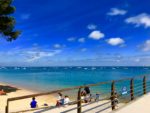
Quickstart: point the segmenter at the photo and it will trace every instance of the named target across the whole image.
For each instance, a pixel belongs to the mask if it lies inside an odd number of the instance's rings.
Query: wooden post
[[[144,76],[143,79],[143,94],[146,94],[146,76]]]
[[[115,110],[115,83],[116,82],[112,81],[111,88],[111,102],[112,110]]]
[[[134,81],[133,77],[130,81],[130,91],[131,101],[134,100]]]
[[[78,93],[77,102],[78,100],[77,105],[77,113],[81,113],[82,109],[81,111],[82,104],[81,103],[81,88],[79,88]]]
[[[5,113],[9,113],[9,107],[8,109],[9,103],[7,99],[7,104],[5,109]]]

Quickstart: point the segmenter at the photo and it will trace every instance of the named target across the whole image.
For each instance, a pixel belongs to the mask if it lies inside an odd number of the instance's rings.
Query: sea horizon
[[[17,86],[31,90],[41,92],[45,92],[63,88],[85,85],[86,84],[92,84],[94,83],[107,81],[136,77],[134,76],[146,75],[150,73],[150,67],[136,66],[135,67],[129,66],[81,66],[63,66],[59,67],[4,67],[0,67],[0,82],[8,84]],[[103,87],[102,90],[105,90],[105,87]]]

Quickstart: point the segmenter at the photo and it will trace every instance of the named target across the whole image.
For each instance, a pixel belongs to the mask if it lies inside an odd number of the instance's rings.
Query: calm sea
[[[150,67],[1,67],[0,70],[0,82],[2,82],[18,86],[34,90],[41,91],[49,91],[72,86],[76,86],[81,85],[95,83],[103,81],[115,80],[125,78],[137,76],[145,74],[150,74]]]

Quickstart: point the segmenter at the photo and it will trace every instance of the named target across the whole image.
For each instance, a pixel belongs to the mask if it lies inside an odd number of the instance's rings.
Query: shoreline
[[[7,99],[10,98],[22,96],[34,94],[38,93],[38,92],[25,88],[20,87],[13,85],[1,82],[0,81],[0,85],[4,86],[8,86],[17,88],[19,90],[17,90],[13,92],[7,93],[7,95],[0,95],[0,112],[5,112],[6,102],[7,104]],[[28,99],[24,99],[13,101],[9,103],[10,107],[10,109],[9,107],[10,111],[20,111],[19,106],[21,106],[21,110],[31,109],[30,107],[30,103],[32,99],[30,98],[26,98]],[[54,95],[44,95],[46,96],[42,96],[36,97],[36,100],[38,104],[38,107],[42,107],[45,103],[49,105],[50,106],[54,106],[56,102],[56,96]]]
[[[19,90],[24,90],[35,93],[41,93],[39,92],[34,90],[28,89],[30,88],[21,87],[16,85],[3,82],[0,82],[0,85],[9,86],[17,88]]]
[[[0,113],[2,112],[3,113],[5,112],[6,103],[8,98],[16,97],[21,96],[29,95],[32,94],[36,94],[37,92],[30,90],[26,89],[28,88],[25,89],[21,87],[19,87],[15,85],[11,85],[6,83],[0,82],[0,85],[4,85],[5,87],[5,85],[9,86],[8,85],[19,89],[14,92],[7,93],[7,95],[0,95],[0,107],[1,105]],[[10,102],[9,105],[9,110],[10,112],[14,112],[24,110],[29,110],[33,108],[30,108],[30,106],[31,98],[26,98],[28,99],[23,99]],[[55,106],[57,98],[56,99],[56,94],[51,94],[53,95],[48,95],[36,97],[36,101],[37,101],[39,109],[40,108],[45,106],[42,105],[47,104],[49,105],[47,106]],[[65,107],[57,108],[51,111],[57,112],[55,111],[60,111],[60,112],[66,109],[69,109],[73,107],[76,107],[76,104],[71,106]],[[105,102],[108,102],[108,100],[104,100],[99,102],[98,103],[99,104],[101,104]],[[89,107],[95,106],[97,104],[96,102],[95,104],[91,106],[91,104]],[[30,113],[32,113],[31,111]]]
[[[6,82],[1,82],[0,80],[0,85],[6,85],[10,86],[15,87],[18,89],[23,90],[21,89],[25,90],[35,93],[41,93],[43,91],[35,90],[32,88],[28,88],[24,86],[25,87],[17,85],[8,83]]]

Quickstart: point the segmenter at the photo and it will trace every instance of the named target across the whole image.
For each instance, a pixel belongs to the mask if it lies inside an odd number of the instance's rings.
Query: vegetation
[[[15,22],[16,24],[15,18],[10,15],[13,14],[15,11],[15,7],[11,5],[13,1],[11,0],[0,0],[0,37],[4,37],[7,41],[11,41],[14,40],[19,36],[20,32],[21,31],[15,30]]]

